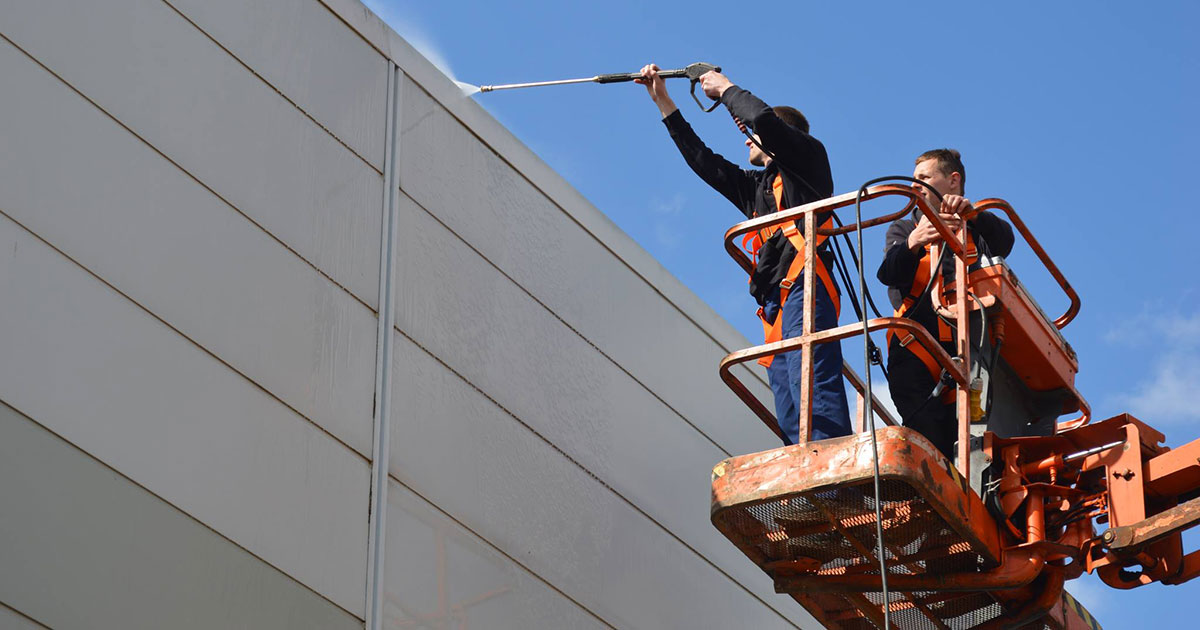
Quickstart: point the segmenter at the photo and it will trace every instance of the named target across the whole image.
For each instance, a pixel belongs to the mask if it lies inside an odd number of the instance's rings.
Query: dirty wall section
[[[708,524],[708,469],[725,456],[771,447],[772,439],[718,382],[715,362],[746,342],[357,0],[114,0],[104,3],[43,0],[0,5],[0,254],[0,541],[0,584],[0,620],[58,628],[175,627],[361,627],[367,615],[373,554],[382,562],[381,627],[462,623],[470,627],[816,627]],[[386,529],[374,546],[369,539],[374,422],[380,374],[388,379]],[[390,267],[394,311],[390,363],[381,367],[380,292]],[[766,397],[760,378],[744,376]]]
[[[361,627],[365,582],[379,256],[386,62],[318,4],[116,0],[101,2],[0,2],[0,229],[0,399],[6,405],[0,439],[6,449],[45,453],[3,478],[0,599],[10,609],[52,628],[177,627],[300,627],[291,620],[311,617],[310,627]]]

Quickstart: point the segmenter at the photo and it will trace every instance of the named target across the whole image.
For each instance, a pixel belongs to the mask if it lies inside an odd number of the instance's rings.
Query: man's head
[[[944,148],[926,151],[915,160],[914,178],[930,185],[942,195],[953,194],[964,195],[965,172],[960,153],[953,149]],[[913,183],[913,189],[923,195],[930,207],[936,210],[940,208],[940,202],[926,187]]]
[[[772,108],[773,112],[785,123],[806,133],[809,133],[809,124],[805,116],[798,109],[788,106],[777,106]],[[751,140],[747,139],[745,143],[749,150],[748,160],[753,166],[766,167],[772,160]],[[762,142],[756,132],[753,136],[755,141]]]

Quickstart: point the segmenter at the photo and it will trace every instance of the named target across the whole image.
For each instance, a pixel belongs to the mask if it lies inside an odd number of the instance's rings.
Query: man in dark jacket
[[[643,67],[641,82],[659,109],[667,129],[690,167],[707,183],[734,204],[748,219],[827,198],[833,194],[833,184],[827,154],[822,144],[808,133],[808,122],[800,112],[791,107],[770,107],[751,93],[732,84],[724,75],[713,71],[701,76],[701,85],[708,96],[725,104],[739,124],[753,131],[754,140],[747,139],[749,163],[762,169],[743,169],[710,150],[696,135],[668,94],[656,65]],[[784,339],[801,336],[803,321],[803,274],[788,278],[797,249],[783,230],[777,230],[761,243],[749,289],[762,308],[761,315],[766,328],[777,325]],[[839,343],[833,342],[813,346],[812,440],[847,435],[851,432],[842,372],[843,361]],[[801,352],[795,351],[774,357],[767,370],[775,402],[777,419],[789,443],[797,443],[801,377]],[[837,290],[826,271],[816,285],[814,330],[837,327]],[[817,264],[832,269],[832,255],[827,246],[820,246]],[[823,225],[830,213],[817,216],[818,225]],[[798,229],[802,240],[803,226],[801,221]]]
[[[947,457],[952,459],[958,429],[952,387],[936,398],[932,393],[941,372],[910,334],[901,333],[890,336],[888,352],[889,389],[905,425],[923,434]],[[948,324],[940,322],[933,309],[931,296],[923,295],[929,275],[918,273],[929,266],[929,244],[942,241],[931,221],[917,210],[910,218],[896,220],[887,231],[885,256],[877,274],[878,279],[889,288],[889,297],[898,315],[904,315],[918,322],[938,340],[952,357],[957,353]],[[931,185],[944,197],[941,201],[924,186],[913,184],[913,188],[955,233],[962,227],[961,217],[973,209],[970,201],[964,198],[965,170],[958,151],[951,149],[934,149],[917,157],[913,178]],[[1015,242],[1011,226],[988,212],[979,212],[967,222],[968,232],[979,256],[1008,256]],[[947,253],[943,263],[944,285],[953,276],[954,254]]]

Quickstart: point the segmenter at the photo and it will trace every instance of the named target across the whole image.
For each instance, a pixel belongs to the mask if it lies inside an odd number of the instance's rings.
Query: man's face
[[[959,194],[961,177],[958,173],[944,173],[938,160],[934,159],[926,159],[917,164],[914,171],[913,178],[928,184],[938,191],[941,195],[954,194]],[[921,194],[932,209],[940,210],[940,203],[930,190],[924,186],[915,183],[911,186],[917,193]]]
[[[745,143],[749,150],[748,160],[750,164],[760,167],[765,167],[770,163],[771,159],[754,143],[748,137]],[[760,143],[762,142],[757,134],[753,134],[753,138]]]

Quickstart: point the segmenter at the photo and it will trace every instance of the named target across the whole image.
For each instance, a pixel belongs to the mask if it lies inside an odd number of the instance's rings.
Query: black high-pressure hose
[[[835,237],[833,249],[837,269],[851,299],[851,304],[860,320],[865,319],[864,310],[850,289],[852,282],[849,275],[849,267],[846,263],[840,243]],[[883,360],[882,353],[871,337],[867,335],[871,364],[878,365],[887,381],[891,379]],[[855,269],[859,268],[860,262],[855,249],[851,243],[848,234],[842,234],[842,239],[846,241]],[[870,306],[876,317],[882,317],[869,289],[864,291],[865,300]],[[834,212],[832,216],[839,228],[845,226]]]
[[[886,181],[905,181],[925,187],[941,202],[943,198],[942,194],[926,182],[908,176],[894,175],[876,178],[868,181],[860,186],[856,200],[856,212],[861,212],[861,200],[868,187],[874,184]],[[788,167],[758,141],[744,124],[739,124],[739,128],[754,145],[773,160],[781,170],[785,171],[811,191],[817,198],[822,196],[805,178]],[[864,319],[863,309],[851,290],[851,283],[844,259],[837,241],[835,237],[833,251],[842,281],[851,300],[851,304],[860,320]],[[868,334],[867,341],[873,364],[879,365],[886,379],[890,379],[878,347]],[[930,293],[937,274],[931,274],[930,278],[915,304],[921,304]],[[861,264],[855,249],[851,243],[848,235],[842,234],[857,269]],[[882,316],[868,289],[864,296],[878,318]],[[935,268],[940,269],[945,260],[947,249],[943,247]],[[839,227],[845,226],[835,212],[831,212],[832,217]],[[911,314],[906,312],[905,317],[911,318]],[[918,410],[924,407],[924,402]]]
[[[875,178],[860,186],[856,200],[856,211],[861,209],[861,199],[867,188],[874,184],[886,181],[905,181],[926,187],[941,203],[942,194],[926,182],[907,176],[895,175]],[[821,194],[800,175],[778,160],[776,156],[764,147],[742,123],[739,127],[751,142],[774,161],[780,169],[785,171],[819,198]],[[833,249],[835,260],[841,268],[840,272],[842,281],[851,300],[851,304],[860,320],[864,319],[862,308],[851,290],[851,284],[845,262],[836,239],[833,239],[834,245]],[[847,244],[856,269],[861,264],[848,235],[844,234],[842,236]],[[930,280],[916,302],[919,304],[931,291],[936,274],[931,274]],[[865,298],[878,318],[882,316],[868,289]],[[868,340],[874,356],[880,356],[878,348],[868,335]],[[940,268],[945,259],[946,248],[942,249],[936,268]],[[840,228],[845,226],[835,212],[831,215]],[[888,377],[882,359],[876,363],[884,371],[885,379]]]
[[[881,500],[874,501],[878,559],[880,566],[881,588],[883,597],[884,627],[890,627],[890,602],[883,542]],[[858,249],[862,250],[861,204],[862,198],[869,186],[883,181],[896,180],[910,181],[927,188],[941,201],[942,195],[926,182],[904,176],[893,176],[874,179],[863,184],[859,189],[855,204],[858,239]],[[783,170],[799,181],[819,198],[823,197],[805,179],[782,163],[757,140],[743,125],[739,126],[752,143],[768,156]],[[858,301],[851,297],[851,301],[863,324],[868,364],[873,363],[872,357],[874,344],[866,328],[866,321]],[[875,497],[880,497],[880,479],[879,460],[874,431],[871,431],[874,466],[873,476]],[[868,294],[863,276],[864,272],[863,262],[855,253],[855,247],[849,246],[859,274],[859,287],[865,303]],[[918,303],[928,295],[932,288],[937,273],[931,273],[930,281],[922,292]],[[866,376],[867,390],[865,394],[865,404],[870,405],[870,365],[868,365]],[[843,280],[850,295],[850,283],[844,268],[844,260],[841,260]],[[935,269],[940,270],[947,248],[943,248]],[[840,251],[834,238],[835,257],[840,258]],[[872,299],[869,304],[879,313]],[[831,213],[839,224],[836,213]],[[876,357],[879,349],[874,348]],[[921,407],[929,403],[928,399]]]
[[[834,254],[835,262],[847,295],[850,299],[852,307],[860,320],[865,319],[862,307],[851,289],[852,285],[846,265],[837,240],[834,237],[831,250]],[[791,169],[768,150],[758,141],[744,124],[734,117],[739,127],[749,140],[775,163],[778,167],[804,186],[818,198],[823,197],[805,178]],[[888,375],[883,361],[881,351],[868,334],[867,339],[874,364],[879,365],[886,379]],[[860,262],[847,234],[842,235],[850,251],[851,257],[857,267]],[[881,316],[872,296],[867,290],[866,297],[876,316]],[[840,228],[844,226],[840,219],[834,211],[831,215]]]
[[[859,188],[855,203],[857,221],[861,223],[861,204],[863,196],[871,185],[887,181],[905,181],[925,187],[941,202],[943,198],[942,194],[926,182],[907,176],[886,176],[867,181]],[[853,294],[847,266],[838,241],[834,238],[832,248],[836,264],[843,284],[859,319],[865,322],[862,306]],[[749,140],[781,168],[820,198],[820,193],[800,175],[778,160],[773,153],[765,149],[762,145],[744,125],[738,124]],[[843,234],[856,269],[860,271],[860,289],[863,293],[864,301],[870,305],[877,317],[881,315],[862,279],[863,264],[847,234]],[[943,247],[930,278],[914,304],[919,305],[928,299],[935,281],[945,261],[948,247]],[[933,400],[940,397],[942,387],[949,386],[947,373],[943,371],[938,384],[928,398],[906,418],[901,419],[902,424],[924,408]],[[886,380],[888,375],[875,345],[868,332],[864,330],[867,346],[868,362],[881,366]],[[882,532],[876,533],[880,544],[881,576],[884,597],[887,601],[886,566],[883,565]],[[994,349],[989,368],[993,368],[999,351],[998,347]],[[885,626],[889,623],[889,605],[884,604]],[[876,496],[878,496],[878,457],[876,453]],[[835,212],[830,213],[840,228],[844,226]],[[858,229],[859,235],[859,249],[861,249],[861,224]],[[904,315],[911,319],[913,313],[909,312]],[[877,526],[881,524],[877,513]],[[868,370],[868,391],[870,375]],[[989,408],[991,392],[989,387]],[[876,502],[877,512],[880,505]]]
[[[868,187],[874,184],[886,181],[905,181],[918,184],[929,190],[938,199],[939,203],[943,201],[943,195],[932,186],[926,182],[911,177],[895,175],[893,176],[886,176],[873,179],[860,186],[856,200],[856,211],[861,205],[862,197],[865,193]],[[930,278],[926,286],[914,304],[920,304],[930,293],[936,277],[937,273],[931,273]],[[945,259],[946,253],[949,248],[942,248],[937,264],[934,269],[940,269]]]
[[[859,264],[859,260],[855,250],[850,242],[848,234],[841,234],[842,238],[850,250],[850,255],[856,269]],[[835,240],[836,255],[843,270],[844,277],[848,278],[847,266],[841,251],[841,245]],[[867,301],[876,317],[882,317],[881,313],[874,301],[872,296],[868,290],[866,297]],[[839,228],[844,226],[844,225],[836,213],[832,215]]]
[[[833,243],[833,251],[835,258],[835,267],[841,279],[842,284],[847,288],[847,294],[850,298],[852,306],[859,320],[865,319],[864,309],[860,305],[853,291],[848,290],[852,284],[840,243],[834,238]],[[878,346],[874,343],[873,338],[868,335],[867,339],[871,363],[878,366],[881,370],[886,380],[891,379],[884,363],[882,353]],[[882,317],[868,289],[865,293],[865,298],[877,317]],[[854,254],[854,250],[851,246],[851,254],[855,261],[856,269],[858,264],[857,258]],[[837,219],[835,214],[835,221],[842,227],[841,220]],[[842,234],[843,238],[848,241],[848,235]]]
[[[868,181],[861,186],[856,197],[856,212],[860,212],[861,200],[867,189],[871,185],[885,181],[905,181],[918,184],[930,190],[940,203],[943,199],[942,194],[926,182],[908,176],[885,176]],[[928,406],[930,402],[940,397],[943,388],[950,385],[947,381],[948,374],[944,370],[929,397],[905,417],[901,419],[901,424],[905,423]],[[930,278],[925,287],[913,305],[920,305],[927,299],[931,292],[935,280],[940,273],[949,247],[944,247],[939,254],[939,258],[934,268],[935,272],[930,274]],[[904,316],[911,319],[912,315],[910,310]],[[916,310],[915,306],[912,311]]]

